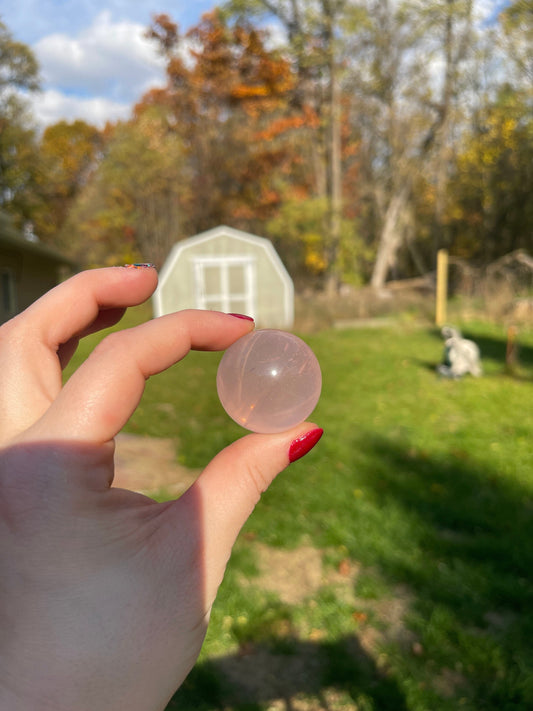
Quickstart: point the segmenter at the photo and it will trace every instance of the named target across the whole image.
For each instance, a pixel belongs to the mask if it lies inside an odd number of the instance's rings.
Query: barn
[[[154,316],[159,316],[175,311],[189,308],[218,310],[228,313],[242,313],[252,316],[259,327],[291,329],[294,318],[294,288],[292,280],[271,242],[267,239],[225,226],[220,226],[177,243],[172,249],[159,274],[159,285],[153,297]]]

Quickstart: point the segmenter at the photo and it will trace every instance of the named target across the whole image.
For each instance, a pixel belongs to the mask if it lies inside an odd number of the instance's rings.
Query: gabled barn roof
[[[171,272],[174,264],[184,250],[190,247],[198,245],[221,236],[227,236],[242,240],[246,242],[252,243],[264,249],[274,263],[283,279],[292,281],[290,276],[275,249],[271,241],[266,238],[251,234],[237,229],[222,225],[208,230],[191,237],[181,240],[174,245],[169,254],[160,272],[159,281],[161,286]]]

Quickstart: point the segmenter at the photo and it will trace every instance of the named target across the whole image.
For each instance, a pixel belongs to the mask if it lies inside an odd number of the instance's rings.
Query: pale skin
[[[288,465],[290,447],[316,428],[308,422],[280,435],[247,435],[218,454],[181,499],[159,504],[140,494],[112,487],[114,439],[139,404],[147,378],[176,364],[190,350],[222,350],[254,328],[253,322],[216,312],[182,311],[106,337],[63,387],[62,369],[74,352],[80,337],[118,321],[126,307],[145,302],[158,284],[155,269],[111,268],[80,273],[44,296],[24,313],[0,328],[0,687],[0,708],[15,711],[161,711],[194,665],[202,644],[212,606],[237,534],[273,478]]]

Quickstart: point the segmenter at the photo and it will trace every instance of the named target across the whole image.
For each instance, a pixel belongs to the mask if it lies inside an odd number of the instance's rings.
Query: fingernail
[[[315,428],[305,433],[293,441],[290,446],[289,453],[289,462],[292,463],[304,456],[314,447],[323,435],[323,428]]]
[[[235,313],[229,313],[228,315],[241,319],[251,321],[253,322],[254,321],[253,317],[251,317],[247,315]]]
[[[132,263],[130,264],[126,264],[125,263],[124,268],[133,269],[154,268],[156,266],[152,263]]]

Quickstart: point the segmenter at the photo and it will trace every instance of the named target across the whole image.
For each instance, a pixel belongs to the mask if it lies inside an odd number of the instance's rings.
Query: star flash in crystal
[[[314,409],[320,397],[322,381],[320,366],[315,355],[304,341],[291,333],[273,329],[255,330],[241,338],[228,348],[221,360],[217,375],[217,391],[223,407],[232,419],[245,428],[258,433],[275,433],[287,430],[304,421]]]

